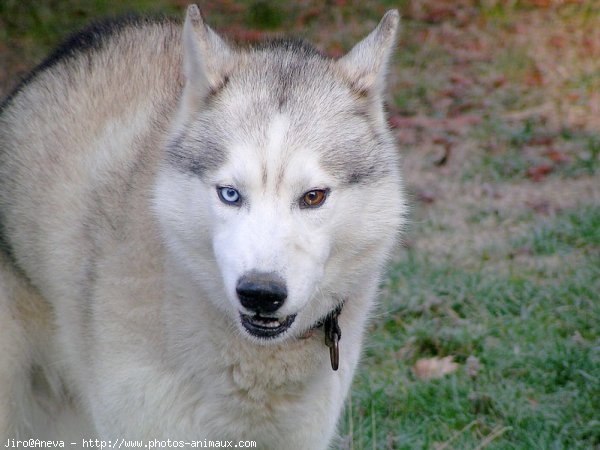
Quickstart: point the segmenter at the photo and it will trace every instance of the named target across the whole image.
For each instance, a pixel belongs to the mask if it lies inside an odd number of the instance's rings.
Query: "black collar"
[[[317,322],[313,328],[317,328],[324,327],[325,343],[328,348],[329,346],[331,366],[334,371],[337,371],[339,366],[339,347],[338,343],[341,338],[341,330],[338,323],[338,319],[345,301],[342,301],[338,306],[324,317],[324,318]]]

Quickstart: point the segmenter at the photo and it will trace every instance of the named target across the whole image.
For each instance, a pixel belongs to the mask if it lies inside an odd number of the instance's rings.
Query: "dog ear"
[[[365,38],[353,47],[350,52],[341,58],[337,62],[343,73],[349,80],[354,90],[362,95],[367,94],[381,94],[385,86],[385,81],[387,66],[395,44],[397,31],[399,27],[400,16],[397,10],[390,10],[385,14],[376,28]]]
[[[194,103],[201,101],[211,92],[218,91],[226,82],[228,73],[232,67],[234,52],[205,22],[197,5],[191,4],[187,9],[182,38],[183,52],[183,66],[185,78],[185,96]]]

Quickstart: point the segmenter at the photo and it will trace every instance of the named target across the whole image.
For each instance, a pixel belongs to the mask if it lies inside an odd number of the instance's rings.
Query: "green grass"
[[[449,442],[449,448],[475,448],[492,435],[498,434],[486,447],[492,449],[589,449],[600,445],[600,340],[600,210],[597,206],[565,212],[536,224],[514,246],[531,245],[533,253],[546,255],[579,252],[582,256],[578,265],[564,265],[562,276],[537,283],[516,267],[512,275],[491,276],[487,273],[457,269],[451,262],[409,252],[391,271],[379,319],[372,327],[362,366],[355,381],[350,415],[348,409],[341,431],[347,434],[352,422],[354,448],[427,449]],[[457,372],[439,380],[421,381],[410,370],[419,358],[452,355],[462,366]],[[463,363],[472,355],[480,361],[480,370],[476,377],[469,377]]]
[[[40,60],[70,32],[73,32],[99,18],[134,13],[144,12],[150,14],[171,14],[181,11],[169,0],[139,0],[123,2],[112,2],[105,0],[83,0],[76,2],[70,2],[58,0],[49,0],[42,2],[31,0],[3,0],[0,4],[0,42],[4,42],[20,52],[25,59]]]
[[[566,254],[579,251],[590,254],[600,255],[600,205],[593,205],[588,207],[584,207],[573,210],[560,212],[553,220],[545,221],[530,234],[515,241],[514,245],[521,248],[525,248],[534,255],[541,255]]]

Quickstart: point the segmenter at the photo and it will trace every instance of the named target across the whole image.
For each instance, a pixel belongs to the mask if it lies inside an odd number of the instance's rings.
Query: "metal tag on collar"
[[[338,317],[340,313],[339,308],[326,318],[324,322],[325,344],[329,347],[331,366],[334,371],[337,371],[339,366],[339,346],[338,344],[341,337],[341,330],[338,323]]]

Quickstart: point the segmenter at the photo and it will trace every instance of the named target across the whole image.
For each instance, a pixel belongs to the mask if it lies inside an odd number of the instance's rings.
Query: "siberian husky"
[[[260,449],[326,449],[334,440],[335,428],[359,358],[365,328],[383,270],[404,220],[404,205],[398,156],[383,107],[385,77],[399,22],[398,11],[389,11],[374,30],[346,55],[334,61],[299,40],[275,40],[245,50],[232,47],[206,25],[196,5],[191,5],[182,26],[174,21],[130,19],[93,26],[78,34],[45,61],[0,106],[0,435],[5,439],[68,439],[84,448],[83,439],[99,438],[115,446],[118,439],[170,440],[187,443],[209,439],[222,442],[254,441]]]

